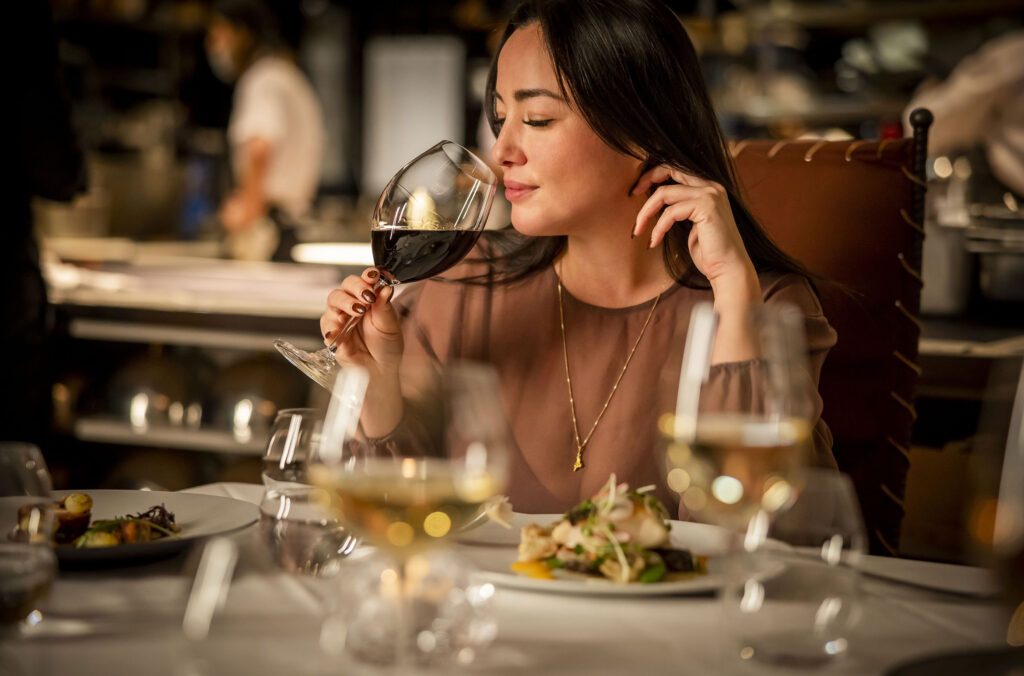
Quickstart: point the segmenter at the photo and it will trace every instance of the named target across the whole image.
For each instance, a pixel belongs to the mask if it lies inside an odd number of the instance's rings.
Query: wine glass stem
[[[342,328],[333,338],[326,348],[327,352],[333,355],[337,349],[339,343],[353,331],[363,318],[365,316],[356,314],[350,316]],[[378,278],[374,285],[373,290],[375,294],[379,293],[383,288],[389,285],[383,274]]]

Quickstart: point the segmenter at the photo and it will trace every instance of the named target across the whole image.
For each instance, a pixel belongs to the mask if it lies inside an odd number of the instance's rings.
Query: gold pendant
[[[582,447],[579,447],[575,461],[571,470],[575,472],[579,470],[583,467],[581,458],[582,452]]]

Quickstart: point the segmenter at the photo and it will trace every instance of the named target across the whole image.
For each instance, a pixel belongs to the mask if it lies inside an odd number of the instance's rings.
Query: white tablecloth
[[[31,639],[0,638],[0,674],[53,675],[164,674],[182,676],[225,674],[341,674],[382,673],[323,652],[319,647],[321,607],[315,587],[320,582],[276,572],[265,564],[256,527],[234,535],[242,556],[224,610],[216,616],[210,636],[203,642],[189,642],[180,635],[181,614],[196,553],[126,568],[61,572],[43,609],[53,630]],[[499,589],[493,603],[500,630],[496,642],[465,672],[488,674],[684,674],[758,673],[763,674],[819,673],[724,661],[724,629],[715,597],[610,598],[558,595]],[[869,577],[864,579],[864,614],[851,639],[850,654],[825,671],[834,674],[881,674],[902,661],[938,652],[1003,645],[1010,612],[993,600],[942,593]],[[870,571],[951,581],[980,574],[974,569],[871,558]],[[189,490],[256,502],[261,486],[221,483]],[[82,634],[75,633],[79,621],[84,621]]]

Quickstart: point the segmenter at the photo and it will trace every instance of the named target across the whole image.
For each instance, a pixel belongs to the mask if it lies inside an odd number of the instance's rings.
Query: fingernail
[[[372,280],[377,278],[380,274],[376,269],[372,269],[367,272],[367,277]]]
[[[366,306],[360,303],[356,302],[352,306],[353,311],[360,315],[364,314],[367,310]]]
[[[376,295],[372,291],[368,290],[363,290],[361,294],[361,298],[368,303],[374,303],[376,300]]]

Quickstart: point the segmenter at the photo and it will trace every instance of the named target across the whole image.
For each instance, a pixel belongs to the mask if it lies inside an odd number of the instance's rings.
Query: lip
[[[505,188],[505,196],[510,202],[514,202],[523,199],[535,190],[536,186],[529,185],[506,179],[504,180]]]

